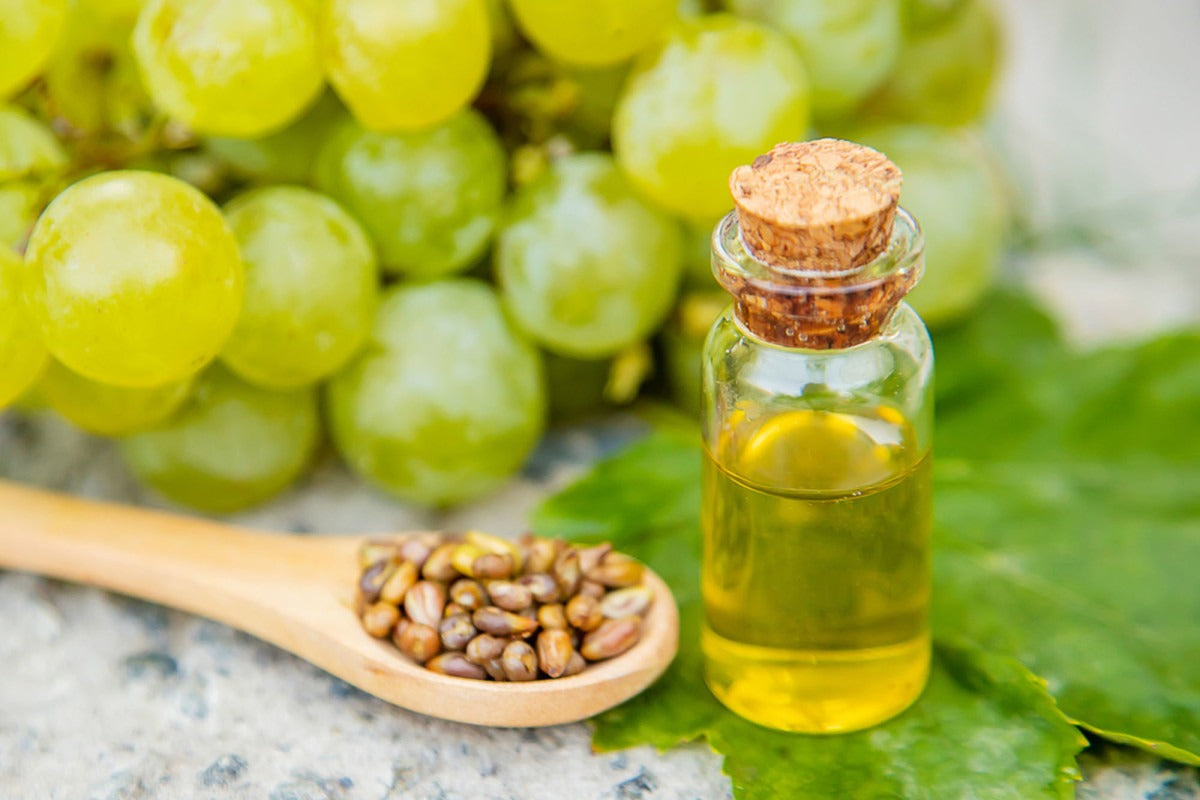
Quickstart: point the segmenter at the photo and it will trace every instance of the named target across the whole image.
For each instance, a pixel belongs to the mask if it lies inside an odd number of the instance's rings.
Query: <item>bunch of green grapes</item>
[[[310,464],[324,425],[348,468],[406,501],[437,507],[467,501],[499,487],[522,467],[548,423],[633,401],[640,392],[657,392],[694,411],[703,334],[729,300],[711,278],[712,227],[730,209],[729,172],[780,142],[833,134],[858,138],[888,154],[906,174],[901,200],[926,228],[927,273],[911,299],[932,325],[949,324],[969,312],[996,276],[1008,218],[1003,181],[979,131],[999,64],[1000,30],[989,0],[0,0],[0,408],[29,397],[88,433],[117,438],[131,473],[168,500],[220,514],[263,501],[292,484]]]

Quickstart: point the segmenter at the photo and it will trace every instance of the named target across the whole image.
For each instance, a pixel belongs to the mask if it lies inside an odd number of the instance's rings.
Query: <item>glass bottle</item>
[[[707,683],[724,705],[751,721],[783,730],[825,734],[866,728],[899,713],[919,696],[929,672],[931,463],[933,353],[926,326],[902,298],[916,283],[923,269],[923,237],[915,220],[896,205],[900,172],[875,151],[831,139],[797,145],[782,145],[730,178],[738,208],[719,223],[712,238],[713,272],[734,303],[715,323],[705,345],[702,375],[705,454],[703,493],[704,552],[702,583],[705,617],[702,640]],[[766,201],[750,196],[756,191],[776,193]]]

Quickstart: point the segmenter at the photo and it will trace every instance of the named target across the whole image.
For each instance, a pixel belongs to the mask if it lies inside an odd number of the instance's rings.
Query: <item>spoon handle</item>
[[[261,606],[274,593],[303,587],[310,592],[314,585],[353,587],[353,537],[295,536],[254,532],[214,522],[140,508],[81,499],[0,481],[0,566],[101,587],[208,616],[245,628],[244,612],[247,602]]]
[[[468,680],[438,674],[407,660],[394,646],[371,637],[363,629],[355,610],[360,537],[269,534],[240,529],[216,522],[70,497],[0,481],[0,567],[23,570],[110,589],[217,620],[267,641],[382,699],[421,713],[474,724],[527,727],[573,722],[608,708],[642,690],[663,672],[676,650],[679,617],[668,587],[649,570],[644,578],[655,599],[648,612],[641,640],[620,657],[589,666],[583,673],[559,680],[516,683]]]

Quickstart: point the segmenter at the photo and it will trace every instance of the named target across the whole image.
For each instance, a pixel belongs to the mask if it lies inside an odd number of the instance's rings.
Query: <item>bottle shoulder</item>
[[[879,335],[863,343],[845,349],[813,350],[783,347],[767,342],[751,333],[739,322],[731,307],[713,325],[705,344],[703,369],[706,381],[746,385],[769,393],[794,395],[816,386],[837,391],[854,391],[874,385],[902,383],[923,385],[932,382],[933,346],[928,330],[919,316],[907,303],[900,303]]]
[[[706,358],[734,352],[757,352],[770,353],[781,359],[826,361],[853,360],[863,353],[881,349],[899,350],[921,361],[932,360],[933,344],[927,327],[914,309],[907,302],[901,302],[896,308],[891,319],[878,336],[850,348],[815,350],[780,346],[764,340],[749,332],[739,321],[731,305],[719,316],[709,331],[704,350]]]

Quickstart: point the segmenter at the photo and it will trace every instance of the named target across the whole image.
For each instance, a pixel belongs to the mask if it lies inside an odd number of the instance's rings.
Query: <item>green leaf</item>
[[[938,646],[928,686],[919,702],[905,714],[871,730],[827,738],[779,734],[725,713],[707,734],[714,748],[727,754],[724,769],[732,778],[737,796],[753,800],[772,798],[824,800],[828,798],[942,800],[988,798],[992,800],[1031,800],[1072,798],[1079,773],[1074,756],[1086,746],[1086,738],[1064,721],[1039,681],[1015,661],[970,650]]]
[[[543,506],[534,523],[541,534],[611,540],[643,558],[669,581],[681,604],[681,654],[662,680],[639,698],[596,719],[595,746],[613,748],[649,743],[662,748],[704,736],[723,755],[739,797],[988,798],[1069,797],[1079,736],[1061,713],[1098,734],[1187,763],[1200,763],[1200,435],[1200,334],[1187,334],[1081,355],[1064,346],[1049,318],[1018,296],[994,296],[970,323],[939,335],[934,628],[938,654],[928,690],[914,707],[893,721],[865,733],[826,738],[786,735],[749,725],[723,709],[704,688],[698,646],[699,446],[679,425],[640,441]],[[1046,680],[1046,692],[1025,669]]]
[[[936,476],[939,526],[936,532],[934,630],[941,639],[953,638],[1014,656],[1046,681],[1065,714],[1096,731],[1186,763],[1200,764],[1200,593],[1197,576],[1200,552],[1200,470],[1148,465],[1019,462],[986,464],[957,461],[940,463]]]
[[[1200,457],[1200,332],[1175,334],[1130,346],[1077,354],[1063,345],[1052,322],[1025,298],[1003,294],[991,298],[970,323],[939,335],[934,342],[937,361],[937,457],[958,456],[976,461],[999,460],[1126,462],[1130,459],[1195,463]]]
[[[973,325],[938,342],[939,369],[954,376],[980,368],[973,355],[984,352],[983,363],[993,363],[987,343],[1015,342],[1014,361],[1008,371],[996,364],[983,386],[956,392],[974,398],[939,408],[936,467],[935,634],[1014,656],[1047,681],[1063,712],[1092,731],[1185,763],[1200,764],[1200,471],[1200,334],[1186,333],[1081,355],[1029,333],[1030,326],[1004,336],[1004,326],[1019,316],[1020,299],[1009,298]]]
[[[936,455],[959,452],[977,459],[1010,455],[1019,447],[1044,445],[1033,440],[1044,430],[1056,404],[1045,395],[1042,381],[1029,381],[1029,376],[1044,373],[1048,364],[1062,359],[1066,352],[1053,321],[1024,298],[1010,294],[998,294],[990,297],[969,322],[935,336],[936,378],[936,418],[935,441]]]
[[[634,443],[615,457],[597,462],[587,477],[550,498],[535,512],[533,523],[535,530],[553,530],[553,535],[575,541],[607,539],[621,548],[661,531],[677,533],[679,526],[696,523],[700,500],[699,465],[699,439],[694,430],[676,429],[665,430]]]
[[[1057,326],[1051,318],[1021,295],[999,291],[987,298],[971,319],[952,328],[939,330],[935,340],[938,371],[936,384],[938,409],[956,417],[966,408],[985,398],[999,385],[1011,390],[1020,389],[1019,379],[1028,369],[1041,367],[1049,357],[1063,353],[1064,349]]]

